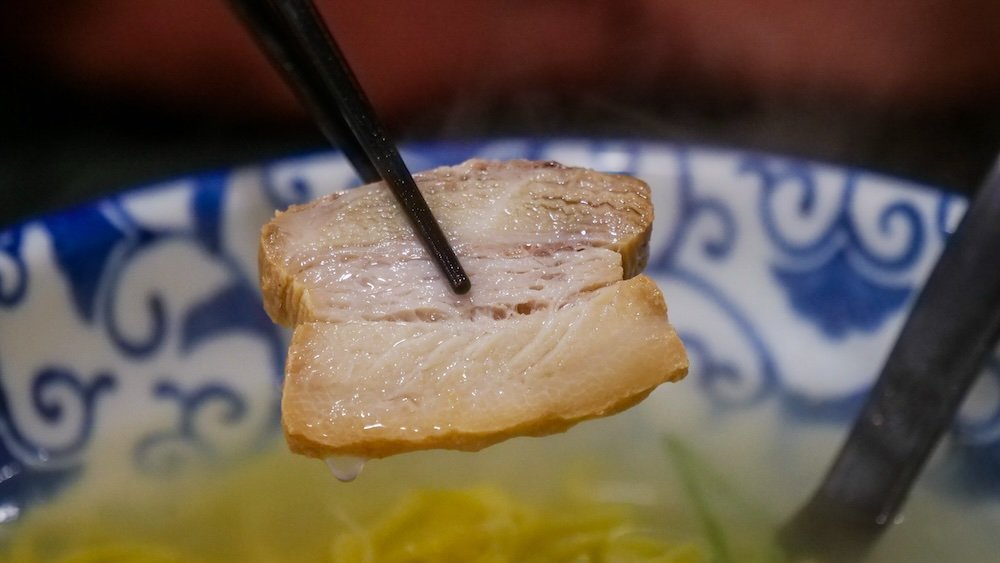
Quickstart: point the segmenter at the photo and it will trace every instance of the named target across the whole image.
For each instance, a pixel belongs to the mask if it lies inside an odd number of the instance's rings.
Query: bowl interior
[[[490,487],[535,503],[563,507],[580,502],[626,506],[649,535],[719,549],[704,540],[706,520],[694,492],[704,489],[716,518],[741,531],[730,539],[741,549],[758,549],[775,525],[804,501],[821,476],[877,372],[912,300],[965,205],[954,195],[867,172],[770,155],[648,142],[513,139],[485,142],[420,145],[403,152],[413,171],[458,162],[470,157],[542,159],[635,175],[651,183],[656,213],[648,272],[660,283],[692,362],[685,381],[662,387],[636,408],[609,419],[587,422],[559,436],[516,439],[478,453],[425,452],[372,462],[355,483],[336,483],[322,464],[285,454],[278,424],[281,374],[286,336],[262,312],[256,287],[256,247],[259,228],[275,211],[357,183],[349,166],[339,155],[323,153],[180,179],[32,220],[0,233],[0,514],[8,549],[31,549],[31,542],[57,534],[85,542],[113,540],[69,522],[106,518],[140,539],[165,534],[194,553],[239,556],[232,546],[273,534],[275,541],[253,549],[288,556],[290,548],[321,549],[331,541],[321,532],[305,540],[293,530],[360,526],[390,511],[409,491]],[[985,372],[954,431],[928,469],[904,516],[879,547],[875,559],[934,561],[991,554],[990,529],[999,524],[1000,369]],[[227,526],[225,513],[239,513],[242,524]],[[209,541],[199,529],[215,529]]]

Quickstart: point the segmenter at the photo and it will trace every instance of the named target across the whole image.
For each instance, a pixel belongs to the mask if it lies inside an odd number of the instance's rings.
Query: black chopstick
[[[308,57],[301,49],[294,37],[294,33],[281,16],[276,18],[269,0],[232,0],[231,4],[257,41],[259,46],[270,58],[274,66],[282,70],[284,76],[315,117],[321,130],[330,142],[341,150],[365,183],[377,182],[382,178],[369,159],[344,118],[337,109],[335,104],[328,103],[331,96],[327,93],[323,80],[310,64],[306,64]]]
[[[292,84],[305,100],[331,141],[347,149],[345,153],[363,178],[371,167],[390,188],[409,218],[421,239],[456,293],[465,293],[471,288],[471,282],[413,179],[401,156],[379,121],[373,108],[311,0],[231,0],[251,30],[274,61],[279,63]]]
[[[835,561],[857,560],[869,550],[884,529],[891,525],[931,452],[953,420],[969,389],[995,349],[1000,331],[1000,158],[946,246],[916,302],[881,373],[836,460],[813,497],[781,532],[782,543],[791,555],[828,557]]]

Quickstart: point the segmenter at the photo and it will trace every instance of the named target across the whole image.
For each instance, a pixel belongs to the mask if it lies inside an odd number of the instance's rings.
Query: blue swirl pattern
[[[69,482],[78,474],[80,466],[79,455],[91,440],[99,397],[114,391],[114,380],[108,373],[101,373],[84,381],[69,368],[50,366],[41,369],[34,375],[31,383],[30,404],[37,417],[34,423],[20,423],[6,389],[0,384],[0,494],[0,500],[18,507],[47,498]],[[71,436],[58,443],[41,441],[33,437],[39,425],[50,428],[71,430]],[[75,408],[80,414],[74,419],[68,419],[66,412]]]
[[[186,443],[201,457],[215,457],[214,445],[197,428],[198,411],[217,402],[226,406],[223,422],[263,436],[274,436],[278,404],[275,383],[280,380],[284,338],[262,311],[253,280],[247,279],[224,243],[222,230],[228,175],[205,176],[200,183],[166,189],[169,202],[187,202],[187,213],[174,225],[146,224],[148,213],[139,204],[141,193],[71,210],[0,233],[0,271],[7,279],[0,286],[0,302],[11,315],[31,315],[32,307],[58,305],[54,303],[34,304],[23,297],[36,287],[27,285],[32,269],[53,271],[66,289],[68,318],[59,323],[75,325],[73,334],[85,341],[107,346],[108,354],[99,364],[116,366],[82,374],[79,369],[47,361],[42,351],[39,365],[28,373],[13,373],[4,367],[14,352],[0,345],[0,470],[0,503],[21,507],[53,494],[77,477],[86,462],[100,418],[124,411],[121,406],[103,408],[123,388],[141,386],[141,373],[172,364],[224,340],[255,342],[267,360],[251,371],[264,372],[272,394],[271,411],[259,424],[250,419],[244,393],[257,391],[230,385],[202,385],[189,396],[169,378],[153,386],[148,401],[176,401],[174,420],[165,428],[147,430],[146,437],[137,437],[135,451],[151,452],[137,457],[136,469],[160,474],[176,460],[170,455],[153,453],[169,451],[168,443]],[[162,254],[184,248],[187,255],[212,261],[223,277],[218,288],[204,299],[186,304],[162,292],[177,285],[166,278],[150,278],[145,272]],[[47,243],[50,261],[39,255],[28,261],[22,255],[26,229]],[[198,264],[178,264],[177,268],[199,268]],[[232,371],[246,371],[246,367],[233,364]],[[166,459],[161,464],[152,461],[158,454]],[[136,285],[136,276],[148,280]]]
[[[814,321],[831,338],[841,338],[856,330],[870,332],[878,329],[891,314],[899,312],[914,290],[910,283],[892,281],[892,274],[913,269],[925,246],[925,235],[919,211],[906,201],[893,201],[879,211],[876,228],[865,228],[858,223],[856,201],[858,172],[849,170],[844,174],[835,213],[824,216],[818,202],[817,167],[798,161],[777,161],[757,156],[748,156],[742,162],[740,171],[757,177],[763,186],[763,197],[759,200],[762,223],[768,236],[783,257],[771,266],[775,278],[786,290],[793,308]],[[798,189],[797,216],[777,214],[775,204],[778,194],[789,189]],[[822,221],[826,228],[808,237],[797,240],[788,219]],[[893,252],[879,252],[872,241],[876,238],[905,238],[905,243]]]
[[[134,449],[136,463],[142,470],[158,474],[172,474],[183,466],[186,457],[197,456],[211,458],[216,454],[212,442],[198,425],[199,415],[217,404],[222,408],[219,423],[234,425],[244,418],[248,408],[244,399],[231,388],[220,384],[209,383],[187,393],[171,381],[161,381],[154,388],[153,395],[156,399],[175,402],[179,412],[176,428],[155,431],[138,441]]]
[[[723,261],[733,252],[738,232],[732,209],[722,200],[699,194],[697,181],[692,170],[690,153],[685,147],[678,147],[675,151],[678,167],[677,183],[678,195],[676,202],[678,220],[665,237],[667,243],[659,254],[650,258],[649,272],[662,272],[675,282],[685,285],[704,296],[707,303],[717,308],[738,331],[755,355],[754,365],[725,358],[725,352],[715,342],[711,335],[695,333],[680,326],[679,333],[700,375],[699,384],[718,408],[755,405],[773,393],[779,379],[776,363],[747,314],[736,300],[732,299],[709,278],[685,262],[682,250],[692,252],[712,262]],[[711,222],[717,227],[700,239],[696,238],[699,223]]]
[[[192,463],[228,456],[217,436],[239,435],[249,449],[276,435],[286,336],[263,314],[254,277],[252,248],[261,222],[278,209],[357,184],[342,156],[311,155],[248,170],[208,174],[159,189],[124,195],[0,232],[0,334],[27,318],[40,318],[38,302],[59,313],[50,328],[80,352],[79,364],[43,350],[29,359],[0,340],[0,502],[21,507],[49,497],[79,477],[84,466],[109,462],[90,458],[105,423],[129,430],[125,463],[137,473],[154,477],[171,474]],[[782,416],[796,422],[844,424],[855,413],[878,366],[865,366],[848,381],[815,392],[797,378],[794,349],[806,333],[832,354],[851,352],[855,337],[890,339],[927,267],[963,209],[962,199],[944,193],[922,194],[927,206],[886,191],[873,210],[862,183],[870,175],[789,159],[639,141],[508,141],[419,145],[406,148],[403,155],[415,171],[477,157],[555,160],[651,178],[659,216],[647,271],[683,299],[695,315],[671,315],[692,359],[692,381],[713,409],[727,414],[778,405]],[[992,411],[957,427],[952,446],[962,450],[963,470],[984,477],[1000,474],[1000,400]],[[139,423],[122,425],[129,408],[157,414]],[[763,241],[754,252],[754,272],[741,265],[747,254],[746,241]],[[751,299],[746,287],[767,286]],[[1000,363],[986,377],[1000,378]]]
[[[48,366],[39,370],[31,380],[30,405],[42,424],[55,427],[68,425],[76,431],[62,443],[43,443],[32,438],[18,423],[6,391],[0,386],[0,426],[6,447],[21,452],[22,461],[30,465],[45,464],[61,465],[78,454],[86,445],[92,435],[97,398],[114,390],[114,380],[108,373],[100,373],[88,380],[80,378],[73,370],[64,367]],[[66,411],[74,407],[78,408],[81,413],[77,420],[66,420]]]

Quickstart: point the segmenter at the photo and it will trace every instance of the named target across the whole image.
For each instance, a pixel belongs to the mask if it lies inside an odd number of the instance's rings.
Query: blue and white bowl
[[[601,457],[636,479],[670,479],[655,443],[666,433],[685,438],[779,519],[802,503],[818,481],[877,372],[917,291],[966,205],[960,196],[864,171],[763,154],[649,142],[513,140],[417,145],[403,152],[412,170],[452,164],[471,157],[544,159],[638,176],[653,186],[656,216],[648,271],[666,292],[671,317],[689,351],[692,369],[686,381],[661,388],[638,407],[610,419],[585,423],[564,435],[512,441],[478,454],[423,452],[412,465],[393,459],[372,464],[367,471],[392,475],[400,488],[435,483],[435,466],[460,464],[472,478],[488,478],[503,466],[504,479],[528,481],[532,456]],[[0,233],[0,522],[0,533],[16,534],[21,521],[105,481],[157,483],[208,465],[230,468],[282,446],[278,422],[281,373],[287,334],[270,322],[260,307],[256,279],[258,229],[276,210],[358,183],[342,156],[322,153],[246,168],[207,173],[147,187],[25,222]],[[982,376],[956,427],[927,470],[903,519],[875,554],[885,560],[973,560],[990,552],[1000,517],[1000,363]],[[355,483],[337,486],[364,490],[367,474]]]

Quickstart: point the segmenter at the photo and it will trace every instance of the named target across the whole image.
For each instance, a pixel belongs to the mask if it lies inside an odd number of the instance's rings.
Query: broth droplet
[[[331,456],[324,459],[331,472],[337,479],[343,482],[349,482],[354,480],[362,471],[367,460],[360,457],[344,455],[346,456]]]

